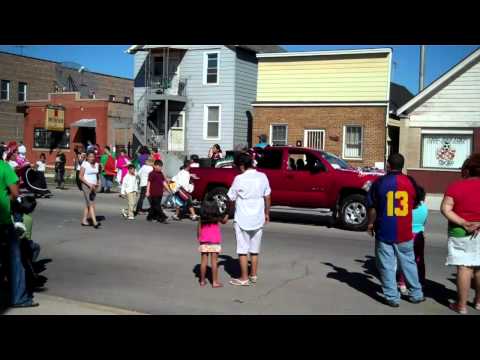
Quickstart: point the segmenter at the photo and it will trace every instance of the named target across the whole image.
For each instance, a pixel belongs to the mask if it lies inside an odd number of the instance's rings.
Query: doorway
[[[92,144],[96,144],[96,129],[92,127],[79,127],[76,133],[74,140],[75,143],[81,143],[84,147],[86,150],[87,146],[89,140]]]
[[[183,152],[185,145],[185,114],[182,110],[182,112],[169,112],[169,121],[168,144],[168,151],[174,151]]]

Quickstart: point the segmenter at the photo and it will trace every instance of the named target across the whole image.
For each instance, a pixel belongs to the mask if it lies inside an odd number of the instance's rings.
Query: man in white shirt
[[[24,157],[26,156],[26,152],[27,152],[26,148],[23,142],[24,141],[20,141],[20,144],[18,148],[18,152],[20,156]]]
[[[239,257],[241,272],[241,277],[238,279],[233,279],[230,284],[238,286],[248,286],[252,283],[257,283],[258,260],[263,232],[263,226],[269,222],[269,217],[271,201],[271,190],[268,179],[265,174],[259,172],[253,168],[253,159],[248,154],[242,153],[237,156],[235,163],[242,173],[236,177],[227,195],[230,200],[235,203],[235,215],[234,222],[237,244],[237,253]],[[248,255],[250,254],[252,266],[250,276],[248,276]]]
[[[140,169],[138,173],[138,177],[140,178],[140,195],[137,204],[135,215],[144,212],[143,208],[143,204],[146,197],[146,194],[149,174],[153,171],[153,160],[149,159],[145,161],[145,163]]]

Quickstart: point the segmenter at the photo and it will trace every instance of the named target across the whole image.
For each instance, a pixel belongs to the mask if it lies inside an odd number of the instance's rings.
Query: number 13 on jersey
[[[408,192],[404,191],[399,191],[395,192],[390,190],[387,194],[387,216],[392,217],[394,216],[403,217],[407,216],[409,212],[408,201]],[[399,204],[399,207],[395,207],[395,200],[398,200]]]

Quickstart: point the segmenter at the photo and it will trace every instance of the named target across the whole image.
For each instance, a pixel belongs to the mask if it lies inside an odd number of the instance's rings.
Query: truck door
[[[272,205],[285,205],[286,200],[285,195],[284,176],[286,165],[284,158],[284,149],[267,148],[269,149],[256,149],[257,170],[266,174],[268,178],[272,192],[271,199],[272,197]]]
[[[320,157],[306,149],[288,149],[288,168],[285,178],[286,197],[290,200],[288,206],[296,207],[319,208],[328,208],[330,204],[328,200],[329,196],[328,192],[330,187],[329,184],[330,175]]]

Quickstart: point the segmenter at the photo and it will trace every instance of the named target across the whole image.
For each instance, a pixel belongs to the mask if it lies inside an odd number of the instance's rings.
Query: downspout
[[[386,169],[386,162],[388,154],[388,124],[390,108],[391,79],[392,63],[392,50],[390,50],[388,63],[388,71],[387,92],[387,101],[385,119],[385,130],[384,157],[384,169]]]

